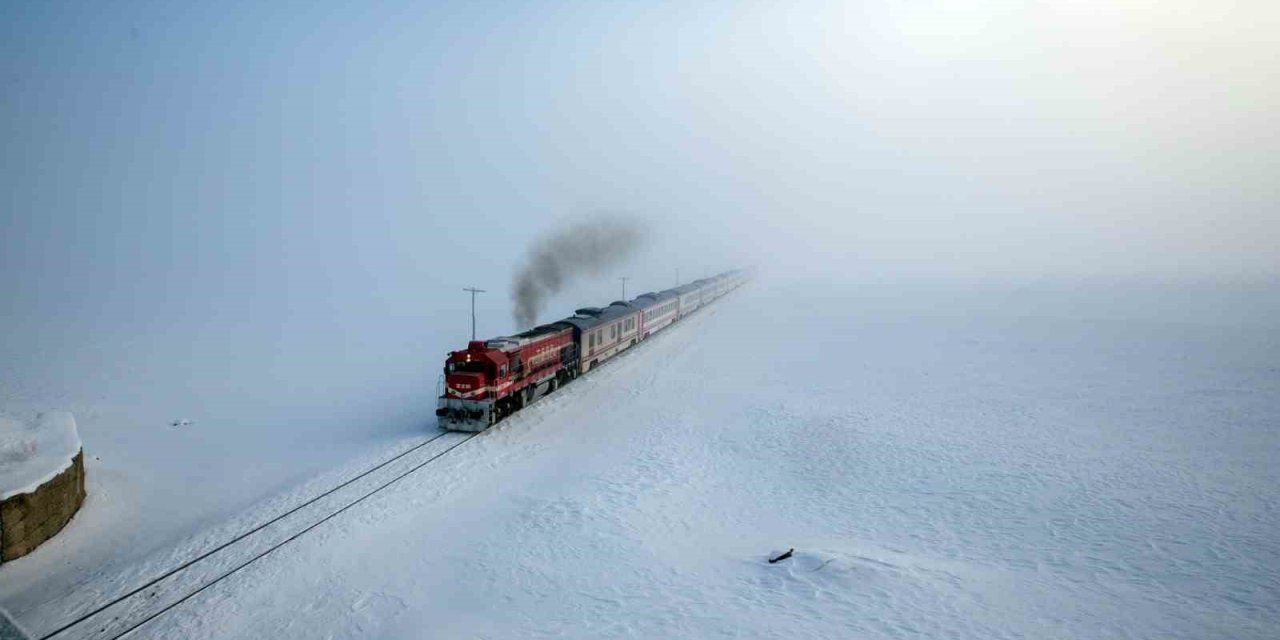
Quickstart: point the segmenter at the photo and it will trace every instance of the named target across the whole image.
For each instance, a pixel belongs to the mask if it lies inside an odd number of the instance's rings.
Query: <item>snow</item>
[[[1280,331],[1266,316],[1234,320],[1223,309],[1180,316],[1125,309],[1108,297],[1102,314],[1082,305],[1020,303],[1016,294],[932,304],[915,294],[902,299],[885,290],[759,282],[478,437],[138,629],[141,637],[236,638],[387,637],[1032,637],[1271,638],[1280,635],[1280,510],[1277,503],[1280,445]],[[55,545],[0,569],[0,603],[37,636],[138,583],[426,437],[426,430],[365,441],[366,447],[225,517],[218,517],[140,557],[122,553],[102,570],[42,572],[79,557],[83,543]],[[207,419],[184,430],[169,430],[175,437],[204,432]],[[105,517],[88,531],[116,530],[120,521]],[[793,546],[795,556],[772,565],[766,561]],[[102,502],[120,507],[125,496],[107,495]]]
[[[71,413],[62,411],[51,411],[38,414],[34,420],[27,420],[18,415],[0,413],[0,501],[18,494],[34,492],[39,486],[52,479],[70,466],[81,445],[74,418]]]

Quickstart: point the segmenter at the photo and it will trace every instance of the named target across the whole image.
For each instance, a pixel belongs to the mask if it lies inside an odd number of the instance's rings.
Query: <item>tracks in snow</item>
[[[444,432],[433,436],[326,491],[185,562],[129,592],[100,605],[58,628],[41,634],[37,640],[74,639],[113,640],[130,633],[212,586],[426,466],[479,435],[475,433]]]

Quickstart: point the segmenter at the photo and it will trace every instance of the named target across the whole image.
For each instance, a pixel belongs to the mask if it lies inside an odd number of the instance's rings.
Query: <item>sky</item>
[[[1280,111],[1280,6],[1275,3],[1112,0],[1046,3],[990,2],[437,2],[5,3],[0,9],[0,319],[6,327],[4,354],[28,365],[96,353],[166,380],[198,360],[210,381],[231,377],[245,359],[275,379],[334,366],[399,376],[420,381],[439,366],[431,354],[468,337],[467,285],[486,289],[477,302],[481,335],[512,332],[509,289],[532,239],[566,221],[604,212],[644,219],[651,242],[629,263],[565,290],[539,321],[618,297],[622,275],[633,293],[744,265],[811,281],[918,280],[985,282],[1130,280],[1197,283],[1271,281],[1280,275],[1280,144],[1273,114]],[[46,367],[48,380],[69,377]]]

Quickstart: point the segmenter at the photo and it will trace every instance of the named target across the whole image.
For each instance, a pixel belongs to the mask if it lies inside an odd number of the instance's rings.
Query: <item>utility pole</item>
[[[483,293],[486,291],[472,287],[464,288],[463,290],[471,293],[471,340],[475,341],[475,297],[477,293]]]
[[[626,284],[627,280],[632,279],[629,277],[621,277],[617,278],[622,282],[622,301],[626,302]]]

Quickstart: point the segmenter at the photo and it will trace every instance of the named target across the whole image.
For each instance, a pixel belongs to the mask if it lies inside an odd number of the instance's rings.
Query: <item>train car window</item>
[[[500,366],[499,373],[500,376],[506,376],[507,374],[508,369],[506,364],[504,364]]]

